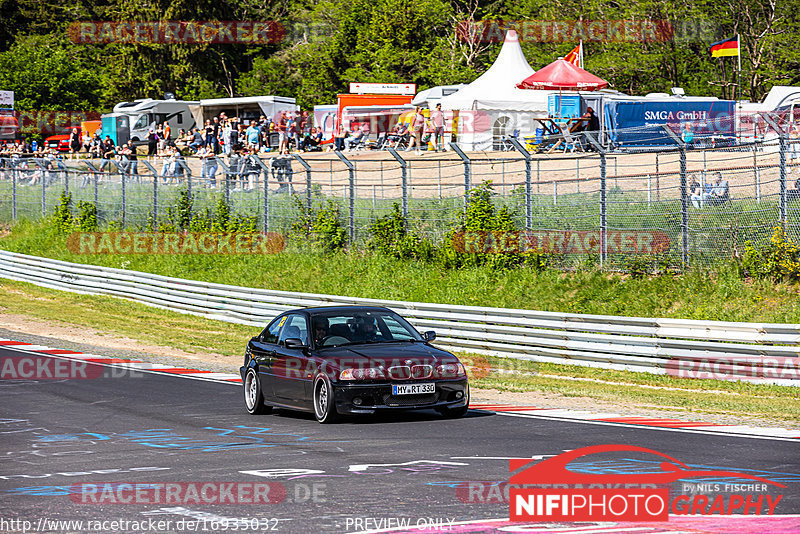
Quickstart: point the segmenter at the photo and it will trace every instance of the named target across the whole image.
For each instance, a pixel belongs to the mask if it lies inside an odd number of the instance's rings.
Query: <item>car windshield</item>
[[[314,341],[316,348],[339,346],[353,344],[410,342],[421,341],[421,337],[411,325],[401,317],[389,311],[379,311],[334,312],[313,314],[311,319]]]

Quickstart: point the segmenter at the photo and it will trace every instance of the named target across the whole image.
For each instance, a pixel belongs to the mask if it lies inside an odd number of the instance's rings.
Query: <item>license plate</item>
[[[414,384],[396,385],[392,385],[392,395],[405,395],[418,394],[435,393],[435,383],[425,383],[423,384]]]

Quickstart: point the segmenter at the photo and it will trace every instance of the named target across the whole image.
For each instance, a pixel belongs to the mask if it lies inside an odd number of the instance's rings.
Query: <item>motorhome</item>
[[[181,128],[187,131],[195,126],[195,121],[191,108],[195,108],[201,105],[199,101],[141,99],[128,102],[123,102],[114,106],[112,113],[102,115],[107,119],[114,117],[128,116],[129,131],[125,140],[125,134],[121,134],[118,143],[131,141],[134,145],[146,144],[150,129],[155,129],[158,124],[168,123],[174,136]]]

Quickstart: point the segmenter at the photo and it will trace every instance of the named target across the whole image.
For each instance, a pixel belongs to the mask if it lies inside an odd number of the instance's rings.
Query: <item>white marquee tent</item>
[[[504,43],[493,65],[481,76],[454,94],[444,97],[441,101],[443,110],[459,111],[458,141],[463,150],[490,150],[498,145],[504,136],[511,135],[518,129],[520,136],[533,135],[537,124],[531,119],[547,116],[548,96],[553,91],[518,89],[516,85],[535,72],[528,63],[521,49],[515,30],[508,30]]]

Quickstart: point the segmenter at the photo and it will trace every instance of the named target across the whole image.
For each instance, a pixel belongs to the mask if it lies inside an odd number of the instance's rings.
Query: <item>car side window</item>
[[[306,345],[308,342],[308,331],[306,318],[302,315],[289,315],[285,325],[281,331],[278,343],[279,345],[283,345],[286,339],[292,338],[299,339]]]
[[[282,317],[275,320],[262,332],[261,337],[261,341],[265,343],[269,343],[274,344],[278,342],[278,334],[286,319],[286,317]]]

